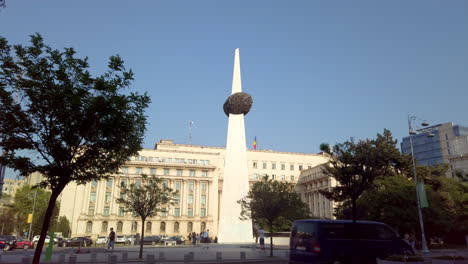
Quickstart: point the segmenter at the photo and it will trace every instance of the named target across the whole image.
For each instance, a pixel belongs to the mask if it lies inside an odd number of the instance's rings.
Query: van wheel
[[[11,246],[7,244],[6,246],[5,244],[4,251],[7,251],[11,249]]]
[[[29,249],[29,245],[27,244],[26,243],[23,247],[23,249]]]

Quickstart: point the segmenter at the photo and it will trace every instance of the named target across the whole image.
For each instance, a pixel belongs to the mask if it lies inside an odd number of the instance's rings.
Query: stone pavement
[[[138,259],[139,251],[139,247],[119,247],[112,253],[108,253],[102,248],[82,248],[80,253],[76,255],[76,249],[60,249],[55,252],[51,261],[41,261],[41,263],[110,263],[114,264],[121,263],[146,263],[150,264],[161,263],[230,263],[287,263],[288,253],[287,249],[275,249],[273,258],[269,257],[269,251],[250,246],[243,247],[234,245],[215,245],[211,244],[207,249],[200,246],[155,247],[149,246],[145,246],[143,254],[143,260]],[[14,250],[0,256],[0,263],[10,264],[17,263],[31,263],[33,250],[28,251]]]

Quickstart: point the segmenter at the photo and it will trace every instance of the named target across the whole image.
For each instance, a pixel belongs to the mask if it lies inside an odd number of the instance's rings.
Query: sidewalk
[[[244,247],[225,245],[218,245],[216,246],[211,246],[207,249],[198,246],[194,247],[144,247],[143,260],[138,259],[139,251],[137,247],[117,250],[113,253],[108,253],[102,252],[102,249],[96,248],[84,248],[80,252],[90,252],[77,254],[66,251],[54,253],[51,262],[40,261],[43,263],[111,263],[113,264],[122,263],[211,263],[287,263],[288,257],[288,251],[283,249],[275,249],[273,258],[269,257],[269,250],[259,250],[254,247]],[[26,254],[3,254],[0,258],[0,263],[10,264],[17,263],[31,263],[33,251],[31,251]]]

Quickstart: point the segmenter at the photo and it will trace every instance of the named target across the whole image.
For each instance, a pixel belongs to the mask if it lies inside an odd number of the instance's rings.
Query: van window
[[[300,223],[295,223],[291,232],[291,236],[290,247],[296,249],[309,251],[313,251],[313,246],[317,244],[317,224],[312,222],[298,222]]]
[[[359,224],[358,231],[357,233],[358,239],[362,239],[383,240],[391,240],[395,237],[395,233],[391,230],[385,226],[381,225],[361,224]]]
[[[384,240],[392,240],[395,236],[394,232],[385,226],[381,225],[373,224],[353,224],[351,223],[341,224],[328,223],[323,225],[324,237],[328,239],[353,239],[353,237],[356,239]]]

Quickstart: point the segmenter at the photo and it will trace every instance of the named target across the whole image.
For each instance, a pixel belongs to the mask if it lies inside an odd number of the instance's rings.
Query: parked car
[[[33,237],[32,243],[37,243],[39,240],[40,236],[38,235],[37,235]],[[47,235],[45,239],[45,243],[50,243],[50,237]],[[55,237],[54,238],[54,243],[58,243],[59,239]]]
[[[383,223],[366,221],[357,221],[357,224],[347,220],[299,220],[293,222],[290,238],[290,252],[289,259],[290,263],[332,263],[336,262],[345,263],[375,263],[376,258],[383,258],[393,254],[414,254],[414,251],[410,245],[396,234],[390,227]]]
[[[164,243],[167,241],[175,241],[177,245],[180,245],[184,243],[184,240],[179,236],[173,236],[171,237],[170,237],[165,240],[164,240],[163,244]]]
[[[19,248],[27,249],[32,248],[33,248],[33,243],[30,241],[24,238],[20,237],[17,238],[17,243],[16,247]]]
[[[156,245],[160,243],[161,239],[159,236],[145,236],[143,240],[139,240],[141,241],[137,244],[143,243],[145,245]]]
[[[116,244],[121,243],[125,244],[126,242],[127,244],[127,240],[126,236],[116,236],[115,242]]]
[[[107,244],[108,239],[106,238],[108,237],[103,236],[99,236],[96,240],[96,245]]]
[[[170,237],[166,235],[160,235],[161,242],[162,241],[164,241]]]
[[[84,237],[76,237],[66,240],[62,241],[61,246],[64,247],[70,247],[81,246],[85,247],[87,246],[91,246],[93,242],[92,241],[90,238]]]
[[[6,251],[11,250],[17,247],[17,242],[15,236],[7,235],[0,235],[0,244],[2,245],[2,249]]]

